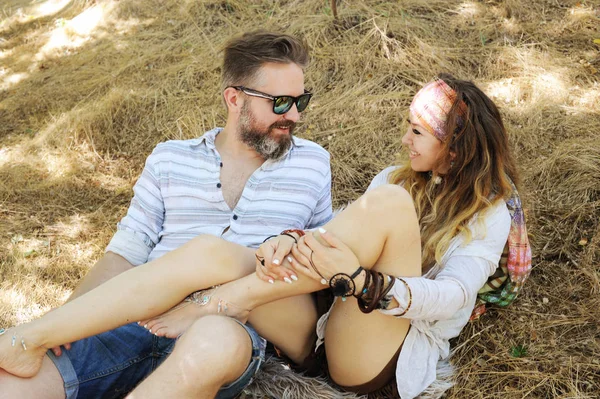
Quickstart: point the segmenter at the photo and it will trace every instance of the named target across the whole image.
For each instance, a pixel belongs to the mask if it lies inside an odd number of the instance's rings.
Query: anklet
[[[17,341],[20,336],[20,342],[19,342],[24,351],[27,351],[27,345],[24,337],[17,334],[17,332],[14,332],[11,339],[11,346],[14,347],[17,345]],[[6,329],[2,328],[1,330],[0,328],[0,336],[3,335],[9,331],[11,329]],[[45,347],[34,342],[32,343],[37,347],[41,348],[46,349]]]
[[[195,292],[188,296],[185,301],[194,303],[200,306],[204,306],[208,305],[213,297],[218,300],[217,305],[217,312],[218,314],[222,313],[226,315],[229,307],[234,307],[240,309],[243,311],[251,312],[249,309],[245,309],[239,306],[225,300],[221,298],[215,296],[216,291],[221,286],[215,286],[208,289]]]
[[[188,302],[192,302],[200,306],[206,306],[210,301],[212,296],[216,290],[220,286],[214,286],[204,290],[197,291],[189,295],[184,301]]]
[[[217,297],[218,301],[217,309],[217,313],[222,313],[226,315],[227,317],[227,311],[229,308],[229,306],[235,307],[240,309],[243,311],[250,312],[250,310],[249,309],[245,309],[239,306],[226,301],[226,300]]]

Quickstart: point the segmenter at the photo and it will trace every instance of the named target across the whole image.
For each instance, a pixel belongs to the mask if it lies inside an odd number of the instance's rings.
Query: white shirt
[[[314,142],[294,137],[294,143],[283,159],[276,161],[268,160],[250,176],[234,209],[230,209],[224,199],[220,184],[221,158],[215,146],[215,138],[223,129],[215,128],[199,138],[190,140],[172,140],[159,144],[148,158],[144,169],[133,189],[134,195],[127,213],[118,225],[117,231],[106,249],[124,257],[135,266],[148,262],[182,245],[200,234],[210,234],[249,247],[258,247],[266,237],[290,228],[303,229],[315,228],[326,223],[332,218],[331,203],[331,176],[328,152]]]
[[[436,378],[436,368],[438,360],[448,357],[450,349],[449,340],[458,336],[463,327],[467,324],[476,301],[478,291],[495,271],[507,240],[511,223],[510,215],[504,201],[500,200],[483,215],[475,215],[469,225],[474,237],[466,246],[464,236],[458,236],[453,239],[440,264],[437,264],[422,277],[403,278],[411,288],[412,296],[412,305],[403,318],[411,319],[411,328],[405,339],[396,367],[396,376],[399,395],[403,399],[412,399],[425,390]],[[408,304],[408,291],[402,282],[397,281],[392,288],[392,293],[400,305],[397,309],[379,310],[387,315],[401,314]],[[388,177],[397,167],[390,167],[385,169],[374,178],[367,191],[384,184],[389,184]],[[320,343],[323,339],[328,313],[320,319],[316,328]]]

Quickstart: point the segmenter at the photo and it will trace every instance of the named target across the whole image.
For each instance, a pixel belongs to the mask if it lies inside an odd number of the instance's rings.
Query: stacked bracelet
[[[362,290],[357,294],[355,292],[354,296],[358,299],[362,297],[368,292],[368,288],[370,283],[371,278],[371,274],[369,270],[362,269],[365,271],[365,279]]]
[[[392,276],[384,276],[382,273],[368,270],[365,280],[365,285],[360,295],[357,296],[359,309],[364,313],[369,313],[376,309],[386,308],[390,301],[385,302],[386,295],[390,292],[395,282],[395,278]]]

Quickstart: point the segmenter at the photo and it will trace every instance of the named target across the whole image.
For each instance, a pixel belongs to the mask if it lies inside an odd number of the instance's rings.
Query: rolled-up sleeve
[[[147,262],[149,254],[158,242],[164,219],[164,201],[161,193],[158,160],[160,144],[147,159],[143,172],[133,188],[134,195],[126,216],[117,224],[117,231],[107,247],[106,252],[113,252],[124,257],[127,261],[136,266]]]
[[[438,275],[435,280],[420,277],[412,278],[402,278],[410,286],[410,295],[407,288],[401,281],[397,281],[392,290],[395,298],[400,307],[387,310],[381,312],[393,315],[401,314],[411,301],[410,309],[402,317],[418,320],[443,320],[451,318],[462,308],[474,305],[478,291],[494,272],[497,266],[485,258],[462,256],[455,256],[448,261],[445,267]]]

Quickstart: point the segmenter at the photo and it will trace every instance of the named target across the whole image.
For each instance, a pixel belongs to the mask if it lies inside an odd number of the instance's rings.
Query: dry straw
[[[312,61],[305,83],[316,95],[298,133],[325,146],[332,154],[335,204],[341,205],[363,193],[373,175],[397,159],[407,106],[418,87],[442,71],[475,81],[499,104],[524,178],[523,190],[534,255],[534,271],[525,292],[511,308],[491,311],[476,323],[468,325],[455,343],[456,387],[450,391],[449,398],[593,398],[600,392],[600,268],[600,95],[598,30],[600,11],[594,2],[405,0],[401,1],[338,0],[336,21],[331,15],[330,0],[251,1],[231,0],[70,1],[66,2],[10,0],[2,7],[0,27],[0,326],[30,320],[64,301],[78,281],[101,254],[131,198],[131,188],[152,148],[161,140],[194,138],[212,126],[223,125],[225,113],[218,94],[220,50],[227,37],[257,27],[283,30],[304,37],[311,49]]]

